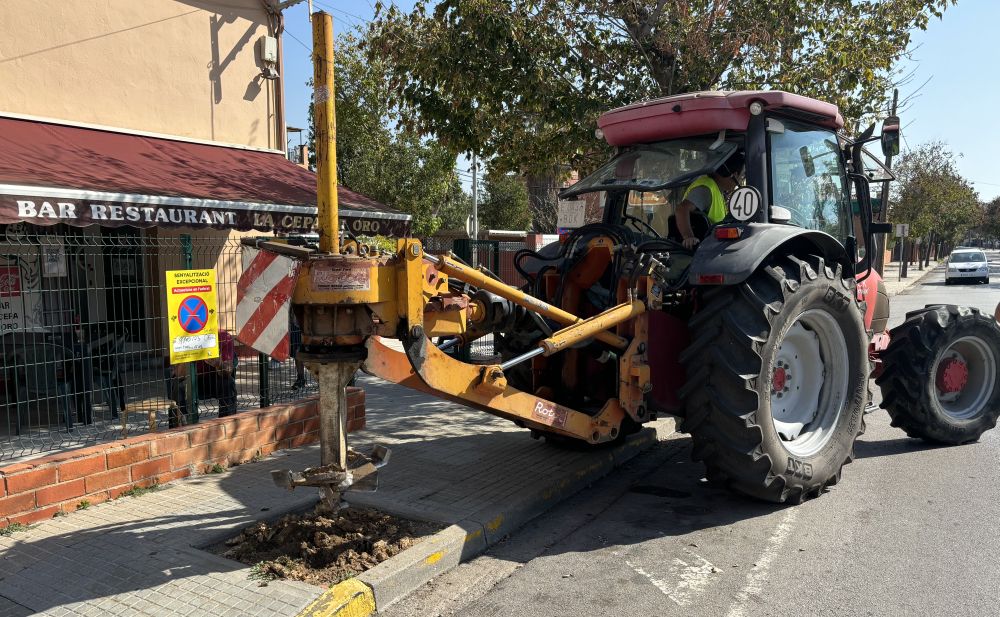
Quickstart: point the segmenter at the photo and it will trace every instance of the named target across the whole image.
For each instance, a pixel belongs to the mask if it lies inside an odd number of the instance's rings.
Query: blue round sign
[[[184,299],[179,306],[178,315],[178,321],[182,329],[186,332],[193,334],[199,332],[204,329],[207,324],[208,318],[208,309],[204,300],[200,296],[191,295]]]

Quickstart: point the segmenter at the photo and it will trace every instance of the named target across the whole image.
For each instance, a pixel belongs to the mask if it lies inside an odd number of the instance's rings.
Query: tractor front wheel
[[[901,427],[909,436],[945,444],[959,444],[976,441],[982,433],[994,427],[1000,414],[1000,328],[995,320],[975,309],[950,305],[933,305],[907,314],[906,322],[890,331],[891,341],[883,356],[883,370],[877,381],[882,391],[882,406],[891,414],[893,426]]]
[[[681,392],[685,402],[685,418],[681,429],[692,434],[695,457],[706,465],[708,477],[749,495],[775,502],[799,502],[838,482],[843,465],[852,459],[854,441],[863,429],[863,412],[867,399],[868,360],[867,337],[852,278],[843,278],[840,266],[832,267],[819,258],[782,257],[761,268],[742,284],[714,289],[703,295],[707,303],[691,321],[693,343],[683,354],[689,380]]]

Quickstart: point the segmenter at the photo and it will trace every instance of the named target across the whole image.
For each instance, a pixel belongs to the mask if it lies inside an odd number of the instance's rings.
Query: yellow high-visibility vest
[[[710,223],[714,225],[720,223],[725,217],[727,213],[724,195],[716,182],[709,175],[704,175],[699,177],[689,185],[684,194],[683,199],[687,199],[689,193],[696,188],[703,186],[709,188],[711,195],[711,205],[706,215]]]

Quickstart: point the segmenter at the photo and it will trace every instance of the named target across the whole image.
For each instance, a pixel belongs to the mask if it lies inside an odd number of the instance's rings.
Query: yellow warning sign
[[[170,364],[175,364],[219,357],[216,282],[216,272],[212,269],[206,270],[178,270],[166,271],[166,287],[168,314]]]

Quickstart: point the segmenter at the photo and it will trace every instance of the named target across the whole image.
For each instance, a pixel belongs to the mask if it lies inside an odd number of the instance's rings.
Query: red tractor
[[[682,429],[693,436],[695,457],[706,464],[710,476],[741,491],[773,501],[800,500],[836,483],[864,427],[863,414],[871,400],[870,373],[882,390],[882,405],[909,435],[951,445],[973,441],[996,423],[1000,408],[1000,327],[976,309],[934,305],[907,315],[905,323],[888,333],[889,303],[880,275],[871,268],[875,234],[889,231],[890,225],[873,222],[869,185],[892,180],[892,175],[862,147],[873,139],[871,128],[854,141],[839,133],[844,122],[834,105],[782,92],[700,92],[640,103],[603,114],[598,131],[619,153],[600,170],[563,192],[562,197],[602,194],[605,224],[630,228],[646,242],[656,237],[679,240],[673,213],[693,179],[714,173],[731,156],[745,155],[745,173],[729,200],[728,217],[706,234],[674,289],[678,301],[649,318],[652,378],[651,407],[683,416]],[[898,154],[898,118],[886,120],[880,139],[884,154]],[[676,375],[687,376],[679,388]]]
[[[568,233],[560,243],[515,255],[515,265],[527,283],[519,290],[449,255],[427,255],[416,240],[401,240],[396,252],[382,253],[347,241],[342,249],[306,256],[292,303],[303,329],[304,359],[316,366],[331,398],[343,383],[322,376],[353,373],[325,365],[361,364],[376,375],[510,419],[539,436],[598,445],[621,438],[662,413],[681,416],[681,429],[692,435],[694,456],[705,463],[710,478],[744,493],[775,502],[799,502],[838,482],[843,464],[850,461],[872,399],[871,376],[882,389],[882,405],[909,435],[948,444],[975,441],[1000,415],[1000,324],[974,309],[940,305],[910,313],[902,326],[886,332],[890,304],[880,277],[871,267],[875,234],[888,232],[889,224],[873,222],[870,185],[893,178],[862,146],[880,139],[884,153],[898,153],[898,119],[888,118],[878,139],[870,129],[854,140],[841,134],[843,122],[836,106],[785,92],[697,92],[629,105],[602,115],[597,133],[618,150],[610,161],[560,195],[562,208],[581,208],[590,222]],[[491,334],[500,356],[462,362],[444,351]],[[404,352],[394,351],[381,338],[400,338]]]

